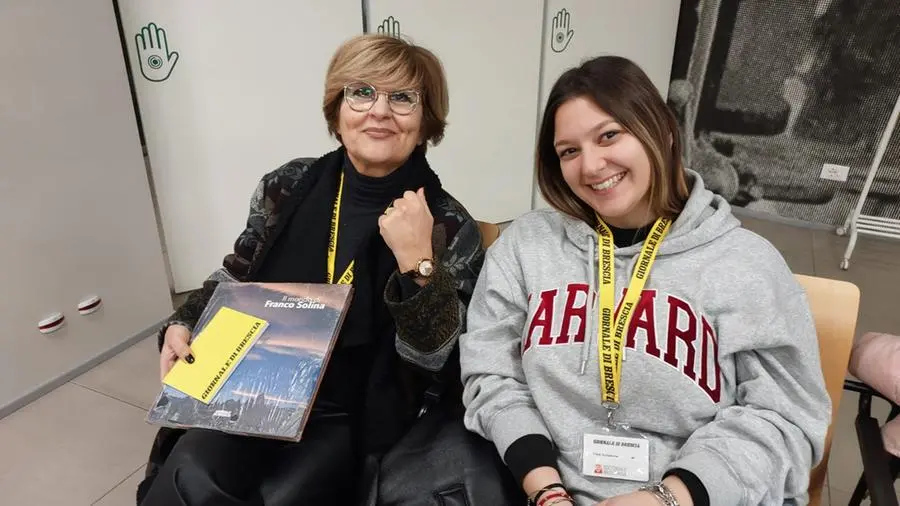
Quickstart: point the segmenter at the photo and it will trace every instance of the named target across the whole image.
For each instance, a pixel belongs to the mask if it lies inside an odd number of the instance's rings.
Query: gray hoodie
[[[831,406],[822,375],[815,328],[804,291],[777,250],[768,241],[741,227],[725,200],[705,189],[699,175],[689,171],[691,191],[688,203],[662,242],[629,327],[622,366],[621,393],[616,419],[650,439],[650,481],[657,481],[668,469],[683,468],[695,474],[707,488],[712,506],[806,504],[810,471],[822,459]],[[489,250],[468,310],[468,331],[460,337],[466,427],[494,443],[501,456],[514,441],[528,434],[543,434],[556,444],[562,480],[580,505],[592,505],[603,499],[636,490],[643,483],[582,476],[582,437],[605,425],[607,412],[602,406],[596,332],[585,332],[586,293],[597,294],[597,234],[586,224],[549,209],[530,212],[513,222]],[[615,289],[618,304],[629,281],[641,244],[615,250]],[[586,374],[579,375],[583,346],[590,346]],[[590,329],[598,329],[597,307],[587,309]]]

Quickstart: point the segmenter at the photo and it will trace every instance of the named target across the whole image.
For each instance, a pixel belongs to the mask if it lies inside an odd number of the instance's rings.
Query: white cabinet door
[[[113,6],[109,0],[82,0],[64,3],[54,0],[1,0],[0,5],[0,243],[0,393],[0,417],[58,385],[79,368],[96,361],[157,324],[171,313],[172,301],[140,144]],[[65,325],[47,336],[38,332],[39,322],[57,311],[65,317]],[[93,294],[102,298],[102,307],[92,314],[80,315],[76,305]],[[89,497],[70,497],[69,504],[86,504]],[[18,502],[4,489],[2,504]],[[45,498],[28,497],[35,503],[46,503]],[[0,489],[10,482],[4,476]]]
[[[415,0],[368,0],[368,30],[375,33],[386,20],[392,27],[397,26],[402,37],[432,50],[444,64],[449,86],[450,108],[446,137],[438,147],[429,149],[428,159],[447,190],[463,203],[476,219],[496,222],[512,219],[531,209],[534,141],[536,123],[535,106],[538,96],[543,2],[536,0],[462,0],[439,2],[426,2]]]
[[[546,10],[544,20],[544,32],[539,120],[551,88],[562,73],[590,58],[603,55],[616,55],[629,58],[640,66],[658,88],[663,97],[667,96],[680,4],[677,0],[546,0]],[[535,184],[534,208],[548,207]]]
[[[363,31],[360,0],[330,0],[326,3],[312,0],[288,0],[246,1],[120,0],[123,28],[134,79],[174,282],[177,292],[196,288],[221,262],[246,222],[250,196],[261,176],[294,157],[320,156],[338,145],[328,137],[321,108],[327,63],[340,42]]]

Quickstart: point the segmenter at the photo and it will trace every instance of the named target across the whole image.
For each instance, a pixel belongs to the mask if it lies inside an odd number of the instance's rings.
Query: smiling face
[[[440,61],[430,50],[389,35],[369,33],[357,35],[341,44],[330,61],[326,75],[323,111],[329,133],[340,141],[357,170],[367,175],[376,177],[388,174],[404,163],[419,145],[424,154],[428,143],[436,147],[444,137],[449,104],[446,76]]]
[[[422,126],[423,114],[421,104],[417,104],[417,94],[413,91],[396,91],[409,90],[410,86],[388,86],[376,88],[364,83],[355,83],[348,86],[345,99],[342,103],[339,111],[337,131],[349,157],[358,171],[371,176],[381,176],[391,172],[404,163],[417,145],[423,142]]]
[[[596,228],[598,215],[607,223],[616,227],[633,228],[644,226],[661,217],[676,219],[683,209],[689,195],[686,173],[682,162],[681,141],[677,121],[651,80],[634,62],[620,56],[607,55],[594,58],[564,72],[551,88],[540,124],[537,145],[537,180],[542,196],[551,207]]]
[[[590,99],[579,96],[568,100],[558,107],[555,117],[554,147],[559,159],[563,179],[575,195],[597,213],[607,224],[621,228],[637,228],[648,224],[654,218],[650,204],[651,162],[641,142],[633,135],[624,130],[622,125]]]

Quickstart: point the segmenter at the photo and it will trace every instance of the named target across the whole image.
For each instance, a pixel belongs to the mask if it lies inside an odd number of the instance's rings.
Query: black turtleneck
[[[374,177],[363,175],[356,170],[349,158],[345,158],[344,169],[344,185],[340,213],[335,277],[342,274],[354,256],[358,247],[372,229],[378,229],[377,220],[394,199],[402,197],[408,172],[412,169],[411,165],[405,164],[386,176]]]
[[[649,234],[650,228],[651,227],[647,226],[635,229],[626,229],[614,227],[610,225],[607,225],[612,233],[615,247],[619,248],[623,248],[643,242]]]

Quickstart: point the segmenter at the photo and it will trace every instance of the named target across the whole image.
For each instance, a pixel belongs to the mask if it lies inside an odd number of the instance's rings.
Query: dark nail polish
[[[192,354],[188,354],[185,360],[190,364],[194,363],[194,359],[195,360]]]

